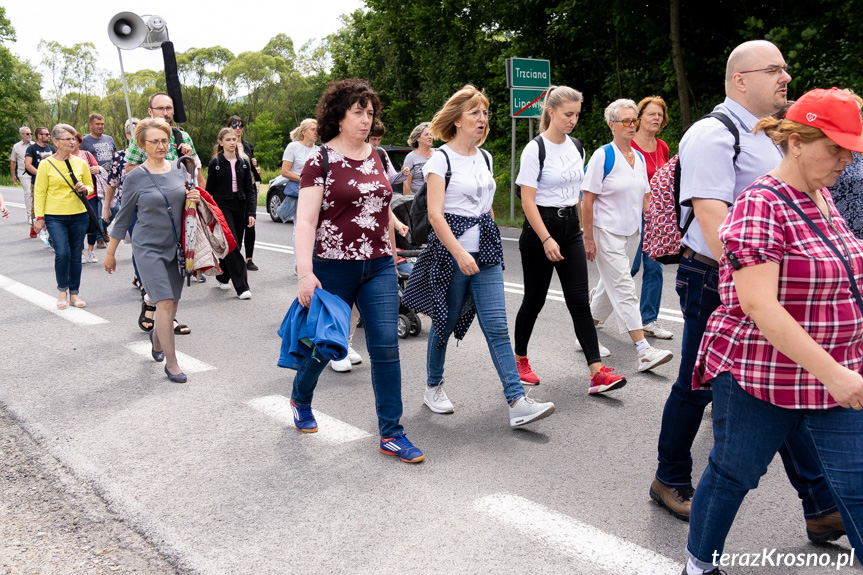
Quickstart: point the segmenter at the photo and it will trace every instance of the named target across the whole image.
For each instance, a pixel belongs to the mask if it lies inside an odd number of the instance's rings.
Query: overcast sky
[[[207,2],[190,1],[87,0],[77,3],[46,3],[22,1],[4,2],[6,13],[17,33],[17,42],[8,47],[19,57],[28,60],[38,71],[41,57],[36,47],[41,40],[56,41],[65,46],[83,42],[93,42],[99,54],[99,67],[118,77],[120,68],[117,49],[108,38],[108,23],[116,13],[126,11],[140,15],[153,14],[161,16],[167,24],[170,37],[177,53],[190,49],[220,45],[230,50],[236,55],[245,51],[260,51],[277,33],[284,33],[293,39],[296,51],[308,40],[324,38],[341,27],[339,17],[364,6],[363,0],[288,0],[279,2],[270,0],[250,0]],[[123,62],[126,72],[148,69],[163,70],[162,51],[139,48],[134,50],[123,50]],[[50,80],[43,77],[43,88],[50,88]]]

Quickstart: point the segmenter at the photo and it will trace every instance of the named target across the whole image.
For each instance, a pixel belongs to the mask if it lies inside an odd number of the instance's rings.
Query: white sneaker
[[[525,396],[519,399],[514,405],[509,407],[510,415],[510,423],[511,427],[519,427],[549,416],[555,411],[555,405],[550,402],[538,402]]]
[[[245,290],[245,291],[240,294],[239,294],[238,298],[242,300],[247,300],[251,299],[252,295],[250,291],[251,290]]]
[[[98,260],[93,250],[87,250],[87,259],[86,263],[98,263]]]
[[[223,283],[217,280],[217,287],[223,290],[229,290],[230,288],[230,284],[228,283]]]
[[[638,372],[646,371],[670,361],[673,357],[673,353],[668,350],[663,350],[651,347],[648,347],[646,351],[638,356]]]
[[[655,321],[643,326],[643,331],[646,336],[650,336],[659,339],[673,339],[673,333],[663,328],[659,325],[657,321]]]
[[[446,414],[454,412],[454,407],[443,388],[443,381],[440,384],[434,387],[427,387],[424,393],[424,403],[434,413]]]
[[[349,356],[348,356],[341,360],[330,360],[330,366],[334,371],[339,372],[351,372],[352,368],[351,362]]]
[[[351,364],[353,365],[362,363],[362,356],[358,353],[351,347],[349,346],[347,357]]]
[[[610,356],[611,354],[610,350],[604,346],[599,342],[599,347],[600,357],[604,358]],[[575,347],[576,351],[584,351],[580,343],[576,337],[575,343]]]

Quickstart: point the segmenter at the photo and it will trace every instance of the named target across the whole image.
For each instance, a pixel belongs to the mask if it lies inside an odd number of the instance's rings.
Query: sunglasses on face
[[[638,127],[641,121],[640,119],[626,119],[622,120],[618,120],[614,122],[620,123],[625,127],[629,127],[633,125],[637,127]]]
[[[233,129],[240,129],[244,127],[244,124],[241,122],[235,122],[230,125]]]

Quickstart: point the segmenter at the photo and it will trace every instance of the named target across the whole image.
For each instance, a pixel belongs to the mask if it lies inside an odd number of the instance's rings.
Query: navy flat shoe
[[[154,346],[153,339],[154,331],[150,331],[149,336],[151,343],[151,353],[154,360],[158,362],[161,362],[165,360],[165,355],[164,351],[155,351]]]
[[[175,383],[187,383],[187,378],[186,374],[182,372],[176,375],[169,372],[167,366],[165,366],[165,372],[169,379],[171,381]]]

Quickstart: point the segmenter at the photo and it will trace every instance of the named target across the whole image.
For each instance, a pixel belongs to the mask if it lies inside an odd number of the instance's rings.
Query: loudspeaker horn
[[[147,26],[141,17],[131,12],[121,12],[112,17],[108,26],[108,34],[110,39],[114,45],[121,49],[132,50],[139,47],[145,39],[149,31]]]

